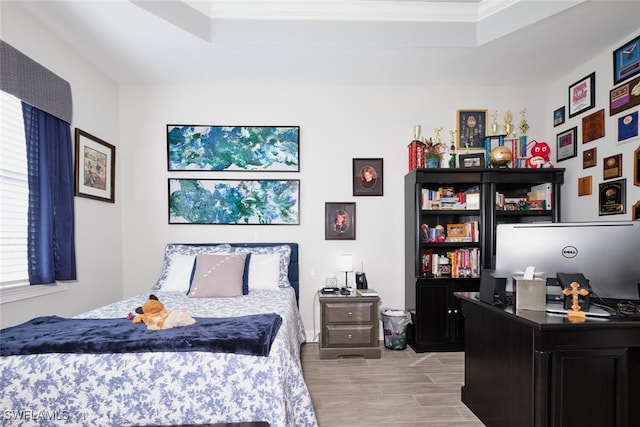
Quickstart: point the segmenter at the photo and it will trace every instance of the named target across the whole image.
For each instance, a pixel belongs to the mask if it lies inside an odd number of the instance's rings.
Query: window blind
[[[28,283],[28,263],[27,244],[28,212],[28,176],[25,135],[23,121],[21,101],[15,97],[4,92],[0,92],[0,134],[1,138],[0,175],[0,286]]]

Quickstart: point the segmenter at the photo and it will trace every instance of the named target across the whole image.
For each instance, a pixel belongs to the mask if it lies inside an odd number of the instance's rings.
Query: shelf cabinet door
[[[418,342],[448,341],[450,335],[449,330],[450,325],[447,313],[449,309],[448,304],[450,291],[447,284],[428,283],[430,284],[421,283],[417,285],[416,293],[416,305],[420,308],[415,320],[416,340]]]

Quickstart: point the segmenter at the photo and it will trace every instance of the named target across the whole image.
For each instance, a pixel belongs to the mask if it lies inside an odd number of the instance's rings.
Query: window
[[[27,226],[28,202],[28,177],[25,135],[23,121],[21,101],[13,96],[0,91],[1,98],[0,119],[1,144],[0,167],[0,288],[28,284]]]

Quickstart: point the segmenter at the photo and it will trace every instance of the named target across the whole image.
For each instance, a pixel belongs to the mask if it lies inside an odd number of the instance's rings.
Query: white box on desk
[[[534,279],[528,280],[521,277],[514,277],[515,302],[516,310],[527,310],[546,311],[546,280],[538,279]]]

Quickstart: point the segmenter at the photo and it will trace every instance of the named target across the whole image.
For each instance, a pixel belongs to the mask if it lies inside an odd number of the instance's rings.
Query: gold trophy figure
[[[513,118],[512,113],[508,110],[505,114],[504,119],[505,123],[503,127],[505,135],[510,135],[513,130],[513,124],[511,123]]]
[[[524,109],[520,111],[521,119],[519,127],[520,131],[523,136],[525,135],[529,128],[529,126],[525,118],[526,109]]]
[[[499,130],[499,125],[497,122],[497,114],[498,116],[497,110],[490,116],[492,116],[492,120],[491,129],[492,135],[497,135]]]

